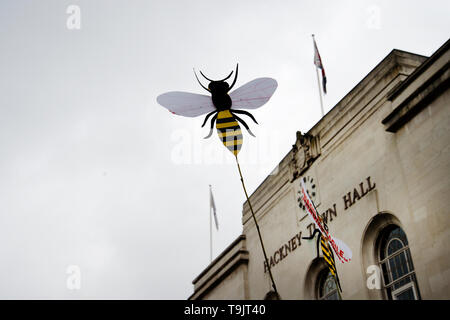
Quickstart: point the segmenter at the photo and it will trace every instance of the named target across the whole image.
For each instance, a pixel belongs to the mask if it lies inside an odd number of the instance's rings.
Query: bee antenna
[[[226,78],[225,78],[219,81],[224,81],[231,77],[232,73],[233,75],[234,70],[232,71],[231,72]]]
[[[235,77],[233,82],[228,90],[230,91],[234,86],[236,82],[238,74],[238,63],[236,67],[236,72]]]
[[[201,70],[200,71],[201,75],[206,79],[211,82],[215,81],[208,78],[203,74]]]
[[[211,91],[203,85],[199,80],[197,76],[194,68],[193,67],[194,74],[198,82],[201,86],[203,88],[209,92]]]
[[[217,80],[220,81],[224,81],[230,78],[234,71],[234,69],[228,76],[221,80]],[[211,82],[214,82],[214,80],[212,80],[207,77],[203,74],[201,70],[200,71],[201,75],[206,79]]]

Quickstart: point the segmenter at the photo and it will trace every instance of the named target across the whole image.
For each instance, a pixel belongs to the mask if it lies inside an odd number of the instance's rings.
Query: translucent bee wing
[[[345,261],[347,262],[351,260],[352,258],[352,252],[351,250],[346,243],[341,240],[337,238],[332,236],[333,239],[337,245],[341,252],[335,252],[338,256],[338,257],[341,262]],[[335,250],[335,249],[332,245],[333,250]]]
[[[270,78],[258,78],[251,81],[240,87],[229,94],[232,100],[232,105],[231,109],[255,109],[260,107],[266,103],[271,97],[275,91],[277,87],[277,80]]]
[[[171,112],[175,114],[187,117],[195,117],[216,110],[213,104],[210,96],[198,94],[183,92],[174,91],[162,94],[157,97],[157,102]]]

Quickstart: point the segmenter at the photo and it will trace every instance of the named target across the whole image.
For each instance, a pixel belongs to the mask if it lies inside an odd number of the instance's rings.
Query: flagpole
[[[322,96],[320,82],[319,76],[318,67],[315,65],[317,80],[318,86],[318,90],[320,101],[321,110],[322,118],[324,115],[323,101]],[[313,41],[314,47],[315,45],[315,41],[314,34],[312,34]]]
[[[211,212],[212,208],[211,201],[211,185],[209,185],[210,191],[210,196],[209,194],[210,199],[209,212],[210,236],[210,262],[212,262],[212,220],[211,216],[212,216]]]
[[[258,233],[260,242],[268,270],[269,274],[272,284],[272,286],[277,297],[279,298],[279,296],[273,277],[270,266],[265,249],[262,238],[258,223],[257,222],[251,203],[247,193],[242,174],[238,160],[237,155],[235,155],[235,157],[242,184],[247,201],[248,204]]]
[[[318,89],[320,100],[321,111],[322,117],[324,116],[324,112],[322,96],[321,92],[319,76],[318,69],[316,66],[316,72],[318,85]]]

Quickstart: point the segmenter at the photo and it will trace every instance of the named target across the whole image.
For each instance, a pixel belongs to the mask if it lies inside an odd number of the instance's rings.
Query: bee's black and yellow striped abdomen
[[[218,112],[216,126],[219,137],[225,146],[236,156],[239,152],[241,148],[243,140],[241,129],[239,125],[234,117],[229,110],[227,110]]]
[[[329,268],[329,269],[333,276],[337,275],[336,274],[336,268],[334,259],[332,255],[331,250],[327,242],[323,236],[321,238],[321,245],[323,256]]]

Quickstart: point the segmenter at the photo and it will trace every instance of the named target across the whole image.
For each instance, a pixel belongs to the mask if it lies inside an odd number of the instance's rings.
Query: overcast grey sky
[[[249,192],[253,192],[290,149],[295,140],[295,131],[307,132],[320,118],[320,113],[311,34],[315,35],[328,80],[328,94],[324,97],[325,111],[329,110],[394,48],[429,56],[449,38],[449,1],[150,1],[76,0],[32,1],[2,0],[0,7],[0,299],[186,299],[193,291],[192,280],[209,264],[209,183],[213,186],[220,228],[213,235],[215,257],[242,232],[241,217],[244,196],[232,154],[225,149],[215,134],[208,140],[202,139],[209,130],[200,128],[203,118],[185,118],[173,115],[156,103],[156,96],[167,91],[185,91],[204,94],[193,76],[192,68],[200,69],[211,78],[224,77],[239,63],[237,87],[257,77],[274,77],[278,82],[278,89],[268,104],[253,112],[260,125],[253,125],[254,138],[245,133],[240,157]],[[77,265],[82,274],[80,290],[69,290],[67,267]],[[80,8],[81,29],[68,29],[67,21],[72,15],[65,12],[71,4]]]

